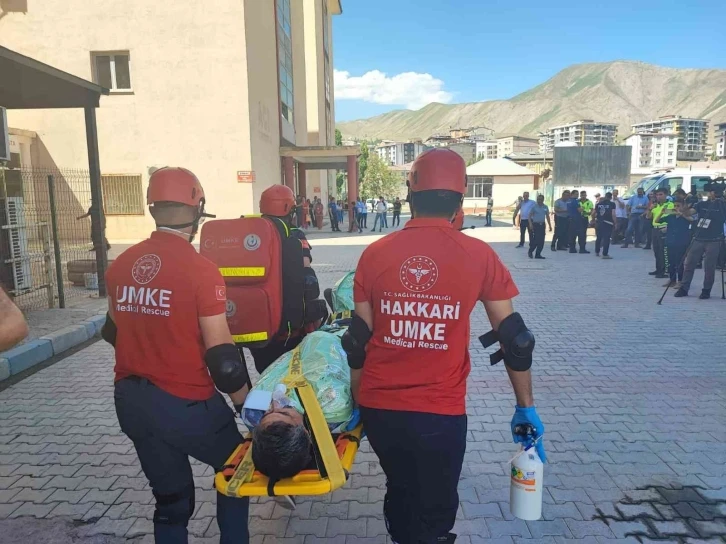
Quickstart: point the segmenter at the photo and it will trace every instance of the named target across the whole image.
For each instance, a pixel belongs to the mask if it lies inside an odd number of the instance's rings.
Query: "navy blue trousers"
[[[233,412],[219,393],[205,401],[193,401],[174,396],[155,386],[146,379],[128,378],[116,382],[114,396],[117,415],[121,429],[134,443],[143,471],[149,482],[156,500],[154,519],[154,534],[156,544],[186,544],[188,540],[187,524],[194,510],[194,482],[189,456],[219,470],[242,440],[236,426]],[[217,493],[217,520],[220,530],[220,544],[244,544],[249,542],[248,523],[249,499],[227,497]]]
[[[370,444],[378,456],[387,479],[387,487],[384,503],[384,513],[389,534],[396,544],[432,544],[442,542],[453,542],[454,535],[450,533],[454,525],[459,501],[457,489],[466,447],[467,415],[451,416],[427,413],[385,410],[360,407],[361,417]]]

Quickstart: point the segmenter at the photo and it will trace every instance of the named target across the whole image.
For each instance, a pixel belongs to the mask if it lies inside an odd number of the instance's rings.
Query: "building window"
[[[128,92],[132,91],[130,76],[130,59],[129,52],[118,52],[114,53],[92,53],[93,62],[94,80],[97,84],[112,91],[124,92]]]
[[[145,211],[145,206],[141,175],[115,174],[103,174],[101,178],[102,185],[104,213],[109,216],[114,215],[144,215]]]
[[[468,181],[467,194],[466,196],[470,198],[486,198],[492,194],[493,181],[493,177],[487,177],[475,176],[473,177],[469,177]]]
[[[289,123],[294,124],[293,111],[294,100],[293,85],[291,18],[290,0],[276,0],[278,33],[277,31],[278,47],[279,71],[279,83],[281,110],[282,115]]]

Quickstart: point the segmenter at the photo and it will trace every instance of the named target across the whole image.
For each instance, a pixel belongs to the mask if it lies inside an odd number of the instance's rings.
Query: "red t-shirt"
[[[373,309],[374,327],[362,373],[359,401],[363,407],[453,415],[465,414],[466,380],[470,371],[469,345],[470,335],[470,315],[477,301],[509,300],[519,294],[509,272],[492,249],[485,243],[455,230],[449,221],[436,219],[415,219],[408,222],[403,230],[389,235],[370,245],[364,252],[356,269],[354,294],[355,302],[369,302]]]
[[[114,321],[117,327],[115,381],[133,375],[146,378],[162,389],[178,397],[194,400],[206,400],[214,395],[215,389],[203,358],[205,350],[198,318],[224,314],[226,309],[226,291],[223,278],[215,265],[197,252],[191,244],[174,234],[156,231],[150,238],[128,249],[113,262],[106,274],[107,291],[113,306]]]

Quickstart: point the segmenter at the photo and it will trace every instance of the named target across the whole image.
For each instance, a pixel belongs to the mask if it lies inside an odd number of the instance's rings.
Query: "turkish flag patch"
[[[226,286],[216,286],[215,289],[216,295],[216,299],[219,301],[226,301]]]

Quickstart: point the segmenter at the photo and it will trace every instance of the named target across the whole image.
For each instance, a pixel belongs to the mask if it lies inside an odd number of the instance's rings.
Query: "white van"
[[[681,188],[689,194],[692,187],[695,186],[701,199],[705,196],[704,187],[723,173],[711,170],[701,170],[675,169],[667,172],[660,173],[645,177],[639,182],[628,189],[622,196],[625,201],[637,193],[638,188],[642,188],[646,195],[652,191],[663,188],[669,188],[671,195],[676,189]]]

